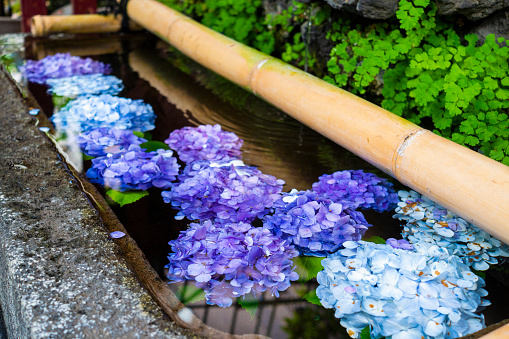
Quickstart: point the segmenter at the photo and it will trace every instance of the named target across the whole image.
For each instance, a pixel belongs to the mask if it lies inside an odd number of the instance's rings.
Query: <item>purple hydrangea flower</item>
[[[365,219],[362,213],[351,209],[345,209],[342,204],[336,203],[313,191],[301,191],[293,190],[289,193],[284,193],[280,199],[274,204],[274,212],[263,218],[264,228],[270,229],[275,235],[289,240],[305,255],[324,256],[339,249],[345,241],[360,240],[370,225]]]
[[[58,112],[50,118],[58,130],[70,130],[80,132],[98,128],[113,128],[134,130],[143,132],[154,129],[155,115],[151,106],[141,100],[134,100],[127,98],[118,97],[106,94],[88,97],[79,97],[75,100],[71,101]]]
[[[130,145],[134,144],[138,145],[148,141],[137,136],[130,130],[124,130],[113,128],[99,128],[82,133],[77,137],[77,141],[83,153],[87,154],[88,156],[95,157],[105,156],[109,153],[117,153],[123,150],[128,149]]]
[[[119,191],[136,190],[146,190],[154,186],[159,188],[166,189],[170,188],[178,173],[179,167],[177,160],[173,155],[172,151],[160,149],[154,152],[146,152],[137,145],[131,145],[128,149],[114,154],[109,153],[105,156],[92,159],[92,167],[85,173],[91,182],[99,184]]]
[[[389,245],[394,248],[406,250],[413,250],[413,246],[407,240],[403,239],[388,238],[386,241],[386,244]]]
[[[401,200],[396,208],[394,218],[407,222],[402,233],[403,237],[413,244],[420,242],[428,242],[446,248],[451,252],[463,259],[466,265],[470,266],[479,271],[487,270],[490,266],[498,263],[499,257],[509,257],[509,246],[474,225],[459,217],[427,198],[414,191],[399,191],[398,195]]]
[[[235,160],[230,162],[223,162],[211,163],[204,161],[193,162],[185,167],[183,173],[178,176],[179,182],[172,186],[171,191],[163,191],[162,195],[165,202],[180,210],[177,215],[177,219],[187,217],[192,220],[201,219],[214,219],[225,222],[237,222],[241,221],[249,222],[268,213],[273,204],[280,196],[284,182],[262,172],[253,167],[247,166],[240,160]]]
[[[110,66],[101,62],[92,60],[91,58],[82,58],[77,56],[73,56],[69,53],[57,53],[57,54],[49,56],[37,61],[31,60],[27,60],[25,65],[19,68],[20,70],[29,81],[41,84],[44,84],[49,78],[56,78],[69,77],[75,75],[96,74],[94,73],[108,74],[112,71]]]
[[[236,159],[241,159],[241,153],[240,149],[243,143],[235,133],[223,131],[220,125],[203,125],[196,127],[185,127],[174,131],[170,133],[169,138],[165,141],[171,149],[175,150],[178,154],[180,159],[184,162],[189,163],[200,160],[215,161],[228,161]]]
[[[123,90],[124,86],[122,80],[112,75],[94,74],[90,74],[86,75],[76,75],[68,77],[49,79],[45,83],[50,87],[47,92],[60,96],[74,98],[78,96],[103,94],[118,95]]]
[[[298,279],[297,273],[293,271],[291,259],[299,255],[294,247],[287,242],[271,234],[269,230],[254,227],[247,223],[240,222],[236,223],[216,224],[209,220],[199,223],[191,223],[189,228],[181,233],[178,239],[169,242],[173,253],[169,254],[168,277],[172,283],[187,280],[195,281],[196,286],[205,290],[207,304],[216,304],[221,307],[229,307],[232,303],[232,299],[251,293],[258,296],[267,289],[278,298],[280,291],[284,291],[290,286],[290,282]]]
[[[312,189],[337,203],[339,203],[352,209],[362,208],[367,209],[374,209],[380,212],[390,210],[394,208],[398,201],[398,197],[392,187],[393,185],[387,179],[381,178],[372,173],[366,173],[361,170],[346,170],[327,175],[322,175],[317,182],[312,185]]]
[[[391,246],[360,241],[344,243],[344,248],[322,260],[323,271],[318,273],[317,278],[319,284],[316,293],[323,306],[335,310],[335,316],[341,319],[341,323],[352,337],[357,338],[362,330],[369,325],[371,330],[371,338],[455,338],[472,333],[484,327],[484,317],[475,313],[478,308],[491,304],[482,298],[487,295],[484,280],[476,275],[456,256],[450,254],[446,249],[427,243],[415,244],[415,250],[396,249]]]

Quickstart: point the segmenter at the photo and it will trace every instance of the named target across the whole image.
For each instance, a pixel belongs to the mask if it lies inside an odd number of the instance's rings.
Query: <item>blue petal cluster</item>
[[[170,133],[169,138],[165,141],[171,149],[175,150],[183,162],[188,163],[201,160],[214,161],[228,161],[237,159],[241,159],[241,153],[240,149],[243,142],[235,133],[223,131],[220,125],[203,125],[196,127],[186,127],[174,131]]]
[[[154,186],[159,188],[166,189],[170,188],[178,173],[179,167],[177,160],[173,155],[172,151],[160,149],[154,152],[147,152],[138,145],[130,145],[128,149],[114,154],[110,153],[105,156],[92,159],[92,167],[85,173],[91,182],[99,184],[119,191],[136,190],[146,190]]]
[[[345,170],[326,175],[322,175],[317,182],[312,185],[312,189],[337,203],[341,204],[347,208],[358,209],[356,208],[373,209],[380,212],[393,209],[399,200],[397,195],[392,187],[393,185],[387,179],[381,178],[372,173],[366,173],[361,170]]]
[[[128,149],[131,144],[139,145],[148,141],[137,136],[130,130],[125,130],[114,128],[98,128],[100,129],[95,129],[79,134],[77,138],[77,142],[79,145],[82,152],[91,157],[99,157],[107,155],[109,153],[116,153]]]
[[[489,234],[430,200],[414,191],[399,191],[398,194],[401,200],[396,208],[394,217],[406,222],[402,234],[410,243],[427,242],[446,248],[451,252],[463,259],[466,265],[470,266],[479,271],[487,270],[490,265],[498,264],[498,257],[509,257],[509,245],[503,243]]]
[[[180,210],[176,217],[181,219],[186,217],[192,220],[216,219],[223,222],[250,222],[267,214],[275,201],[279,198],[284,181],[263,173],[254,167],[246,166],[241,160],[234,160],[230,162],[217,162],[197,161],[187,165],[182,174],[178,176],[179,181],[168,191],[162,192],[163,200]]]
[[[303,255],[325,256],[339,249],[345,241],[360,240],[370,225],[365,219],[362,213],[351,209],[345,209],[342,204],[336,203],[313,191],[301,191],[293,190],[288,193],[283,193],[280,199],[275,202],[272,214],[263,217],[263,227],[269,229],[277,236],[290,241]]]
[[[50,118],[58,130],[62,130],[69,129],[74,131],[81,132],[103,127],[134,130],[144,132],[155,128],[155,115],[152,107],[141,100],[133,100],[128,98],[118,97],[106,94],[97,96],[85,97],[79,97],[75,100],[71,101],[58,112]]]
[[[45,83],[50,87],[47,92],[60,96],[72,98],[84,95],[96,95],[103,94],[118,95],[123,90],[124,86],[122,80],[112,75],[94,74],[88,75],[76,75],[68,77],[49,79]]]
[[[335,310],[335,316],[341,319],[341,323],[352,337],[357,338],[364,327],[370,326],[372,338],[455,338],[477,331],[484,327],[484,316],[473,313],[481,306],[490,304],[481,298],[487,295],[483,279],[477,276],[457,257],[449,254],[447,250],[428,243],[416,245],[416,251],[395,249],[389,245],[381,245],[361,241],[344,243],[345,248],[331,255],[322,261],[324,270],[318,273],[317,279],[319,284],[316,293],[323,306]]]
[[[172,253],[168,256],[170,263],[166,266],[169,270],[168,277],[172,282],[188,280],[195,281],[197,287],[204,289],[208,304],[216,304],[222,307],[229,307],[232,303],[232,298],[240,297],[252,292],[256,297],[268,289],[276,297],[290,286],[290,282],[298,279],[298,274],[292,270],[292,259],[299,253],[287,242],[271,234],[269,230],[254,227],[247,223],[240,222],[236,223],[216,224],[209,220],[201,223],[191,223],[189,228],[181,233],[178,239],[171,241]]]
[[[82,58],[77,56],[73,56],[69,53],[58,53],[54,55],[48,56],[38,61],[27,60],[25,65],[19,68],[20,70],[29,81],[41,84],[44,84],[49,78],[56,78],[69,77],[75,75],[96,74],[94,73],[108,74],[112,71],[110,66],[101,62],[92,60],[91,58]]]

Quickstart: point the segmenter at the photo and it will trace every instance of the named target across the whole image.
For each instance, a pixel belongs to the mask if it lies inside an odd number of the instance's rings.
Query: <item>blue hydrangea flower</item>
[[[159,149],[153,152],[146,152],[137,145],[131,145],[128,149],[114,154],[109,153],[105,156],[92,159],[92,167],[85,173],[91,182],[99,184],[119,191],[138,190],[146,190],[154,186],[159,188],[166,189],[170,188],[178,173],[179,167],[177,160],[173,155],[173,151]]]
[[[91,157],[99,157],[107,155],[109,153],[117,153],[129,148],[129,146],[134,144],[138,145],[148,141],[137,136],[130,130],[124,130],[113,128],[98,128],[100,129],[95,129],[79,134],[77,138],[77,142],[79,145],[82,152]]]
[[[162,195],[165,202],[180,210],[176,217],[181,219],[186,217],[192,220],[203,219],[214,219],[225,222],[249,222],[268,213],[273,204],[280,196],[284,181],[263,173],[254,167],[246,166],[240,159],[229,162],[219,162],[211,163],[204,161],[198,161],[187,165],[178,177],[179,181],[171,187],[171,191],[163,191]]]
[[[379,212],[386,211],[393,209],[399,200],[397,195],[392,187],[393,185],[387,179],[381,178],[372,173],[366,173],[361,170],[346,170],[327,175],[322,175],[317,182],[312,185],[312,189],[335,202],[343,205],[347,208],[355,209],[359,208],[370,209],[374,209]]]
[[[73,56],[69,53],[57,53],[57,54],[49,56],[37,61],[31,60],[27,60],[25,65],[20,67],[20,70],[27,79],[32,82],[43,84],[50,78],[56,78],[69,77],[75,75],[96,74],[94,73],[108,74],[112,71],[110,66],[101,62],[92,60],[91,58],[82,58],[77,56]]]
[[[414,191],[399,191],[398,194],[401,199],[393,217],[406,222],[402,234],[405,239],[414,244],[422,241],[438,245],[447,249],[464,260],[465,264],[479,271],[487,270],[490,265],[498,264],[498,257],[509,257],[509,245],[503,243],[489,234],[430,200]]]
[[[360,240],[370,225],[365,219],[362,213],[351,209],[345,209],[342,204],[333,202],[313,191],[301,191],[293,190],[288,193],[284,193],[274,205],[274,212],[263,218],[263,227],[269,229],[276,235],[290,241],[305,255],[324,256],[337,250],[345,241]]]
[[[168,257],[170,262],[165,266],[169,269],[168,278],[173,282],[189,280],[195,281],[196,286],[205,290],[207,304],[216,304],[221,307],[229,307],[232,303],[232,299],[251,293],[256,296],[267,290],[277,297],[280,291],[284,291],[290,286],[290,282],[298,279],[297,273],[293,271],[293,263],[291,259],[299,255],[294,247],[287,242],[271,234],[269,230],[254,227],[245,222],[218,224],[208,220],[201,223],[191,223],[189,228],[181,233],[178,239],[169,242],[173,251]]]
[[[240,149],[243,143],[235,133],[223,131],[220,125],[203,125],[196,127],[185,127],[174,131],[170,133],[169,138],[165,141],[171,149],[175,150],[183,162],[188,163],[201,160],[214,161],[228,161],[237,159],[241,159],[241,153]]]
[[[487,295],[484,280],[476,275],[456,256],[450,254],[446,249],[427,243],[416,244],[413,251],[396,249],[389,245],[382,245],[362,241],[356,242],[344,242],[344,248],[330,255],[322,261],[323,271],[319,272],[317,278],[319,285],[316,292],[323,306],[335,310],[335,314],[352,338],[357,338],[364,327],[370,326],[372,337],[401,338],[454,338],[474,332],[484,327],[484,317],[474,313],[479,307],[489,305],[488,301],[481,299]]]
[[[68,77],[49,79],[45,83],[50,87],[47,92],[60,96],[74,98],[84,95],[84,96],[104,94],[117,95],[123,90],[124,86],[122,80],[112,75],[94,74],[87,75],[76,75]]]
[[[386,241],[386,244],[389,245],[394,248],[408,250],[413,250],[413,246],[407,240],[403,239],[388,238]]]
[[[111,128],[126,129],[144,132],[155,128],[155,115],[152,107],[141,100],[134,100],[127,98],[118,97],[106,94],[97,96],[85,97],[79,97],[75,100],[71,101],[58,112],[50,118],[58,130],[70,130],[82,132],[98,128]]]

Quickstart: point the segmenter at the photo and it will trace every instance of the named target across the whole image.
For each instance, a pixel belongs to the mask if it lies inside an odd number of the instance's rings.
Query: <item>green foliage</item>
[[[233,39],[253,47],[265,53],[270,54],[273,50],[275,41],[271,32],[265,29],[266,23],[258,19],[263,13],[262,0],[206,0],[202,1],[188,0],[159,0],[163,3],[192,17],[206,26]]]
[[[489,35],[481,46],[476,46],[478,38],[474,35],[467,35],[464,43],[448,24],[435,17],[436,5],[428,0],[401,0],[397,15],[398,22],[377,24],[367,27],[354,27],[349,21],[336,21],[328,38],[338,44],[332,49],[328,67],[328,75],[325,80],[358,94],[376,91],[383,74],[382,107],[419,125],[425,119],[432,122],[435,132],[458,143],[472,148],[494,159],[509,165],[509,125],[508,112],[509,104],[508,47],[499,47],[504,41],[503,37],[496,40],[494,35]]]
[[[318,257],[304,256],[299,256],[295,258],[294,257],[293,261],[296,268],[296,272],[298,273],[301,280],[308,281],[316,277],[318,272],[324,269],[320,262],[325,258]]]
[[[191,284],[184,284],[186,285],[179,286],[175,294],[180,301],[185,305],[203,300],[205,300],[205,292],[201,289]]]
[[[168,145],[166,143],[158,141],[151,140],[141,144],[140,145],[141,148],[146,149],[146,152],[156,151],[159,149],[168,150],[170,149]]]
[[[259,300],[252,297],[246,296],[243,298],[237,298],[237,300],[238,304],[250,314],[251,320],[253,320],[255,316],[259,306],[260,301]]]
[[[320,306],[322,305],[319,298],[317,296],[315,288],[304,295],[303,298],[304,299],[312,304]]]
[[[130,191],[122,192],[111,189],[106,192],[106,193],[113,201],[117,203],[122,207],[127,204],[133,203],[146,196],[149,194],[147,191]]]
[[[386,240],[378,236],[372,236],[366,239],[363,239],[363,240],[368,242],[372,242],[376,244],[386,244]]]

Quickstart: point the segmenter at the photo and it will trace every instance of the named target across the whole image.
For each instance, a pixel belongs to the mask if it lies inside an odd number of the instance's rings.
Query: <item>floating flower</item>
[[[180,210],[175,218],[181,218],[187,217],[192,220],[201,219],[215,219],[225,222],[249,222],[268,213],[273,204],[280,196],[284,181],[263,173],[254,167],[246,166],[240,159],[229,162],[217,162],[211,163],[204,161],[193,162],[185,167],[183,173],[178,176],[179,182],[172,186],[171,191],[163,191],[162,195],[165,202]]]
[[[112,75],[94,74],[87,75],[76,75],[68,77],[49,79],[45,83],[50,87],[47,92],[60,96],[73,98],[84,95],[95,95],[104,94],[117,95],[122,91],[124,87],[122,83],[122,80]]]
[[[393,209],[398,201],[398,197],[392,187],[393,185],[387,179],[381,178],[372,173],[366,173],[361,170],[346,170],[327,175],[322,175],[317,182],[312,185],[312,189],[335,202],[343,205],[347,208],[356,209],[360,207],[366,209],[374,209],[380,212]]]
[[[285,291],[290,285],[290,281],[298,280],[298,275],[293,271],[291,259],[299,255],[294,247],[287,242],[271,234],[269,230],[254,227],[247,223],[240,222],[236,223],[216,224],[208,220],[201,223],[191,223],[189,228],[181,233],[178,239],[169,242],[173,252],[168,257],[170,262],[165,266],[169,269],[168,278],[173,282],[191,280],[195,281],[197,287],[204,289],[208,304],[216,304],[221,307],[229,307],[232,303],[232,299],[251,293],[258,296],[267,289],[278,298],[280,291]]]
[[[324,256],[335,251],[340,248],[344,241],[360,240],[370,225],[365,219],[362,213],[351,209],[345,209],[342,204],[336,203],[313,191],[301,191],[293,190],[289,193],[284,193],[280,199],[274,204],[274,212],[264,217],[264,227],[269,229],[276,235],[290,241],[305,255]]]
[[[75,100],[71,101],[58,112],[53,115],[51,119],[58,130],[64,130],[69,129],[80,132],[103,127],[108,128],[128,129],[142,132],[154,129],[155,115],[152,107],[141,100],[134,100],[127,98],[118,97],[106,94],[97,96],[85,97],[79,97]]]
[[[407,240],[403,239],[388,238],[386,241],[386,244],[389,245],[394,248],[406,250],[413,250],[413,246]]]
[[[175,150],[178,154],[180,159],[184,162],[189,163],[200,160],[215,161],[228,161],[236,159],[241,159],[241,153],[240,149],[243,143],[235,133],[223,131],[220,125],[203,125],[196,127],[185,127],[174,131],[170,133],[169,138],[165,141],[171,149]]]
[[[114,154],[109,153],[105,156],[92,159],[92,167],[85,173],[91,182],[99,184],[119,191],[136,190],[145,190],[154,186],[159,188],[166,189],[170,188],[178,173],[179,167],[177,160],[173,155],[172,151],[160,149],[154,152],[146,152],[137,145],[131,145],[128,149]]]
[[[124,130],[113,128],[99,128],[82,133],[77,137],[77,141],[83,153],[92,157],[98,157],[107,155],[109,153],[117,153],[123,150],[128,149],[130,145],[134,144],[138,145],[148,141],[137,136],[130,130]]]
[[[319,284],[316,293],[324,307],[334,309],[336,318],[341,318],[341,323],[347,330],[351,337],[358,338],[360,333],[366,326],[370,326],[372,337],[400,338],[404,337],[419,338],[454,338],[474,332],[484,327],[484,317],[473,313],[481,306],[489,305],[488,301],[481,299],[487,295],[484,280],[476,275],[456,256],[450,254],[446,249],[427,243],[418,243],[413,251],[396,249],[389,245],[376,244],[362,241],[356,242],[344,242],[344,248],[322,260],[323,271],[319,272],[317,278]]]
[[[27,60],[25,65],[20,67],[20,70],[29,81],[41,84],[44,84],[49,78],[56,78],[69,77],[74,75],[97,74],[95,73],[108,74],[112,71],[110,66],[101,62],[92,60],[91,58],[82,58],[77,56],[73,56],[69,53],[57,53],[57,54],[49,56],[37,61],[31,60]]]
[[[398,204],[394,218],[406,221],[402,234],[405,239],[414,244],[422,241],[434,244],[446,248],[452,253],[463,259],[466,265],[471,266],[478,271],[487,270],[490,265],[498,264],[498,257],[509,257],[509,246],[503,243],[489,234],[430,200],[414,191],[399,191],[398,194],[401,200]]]

